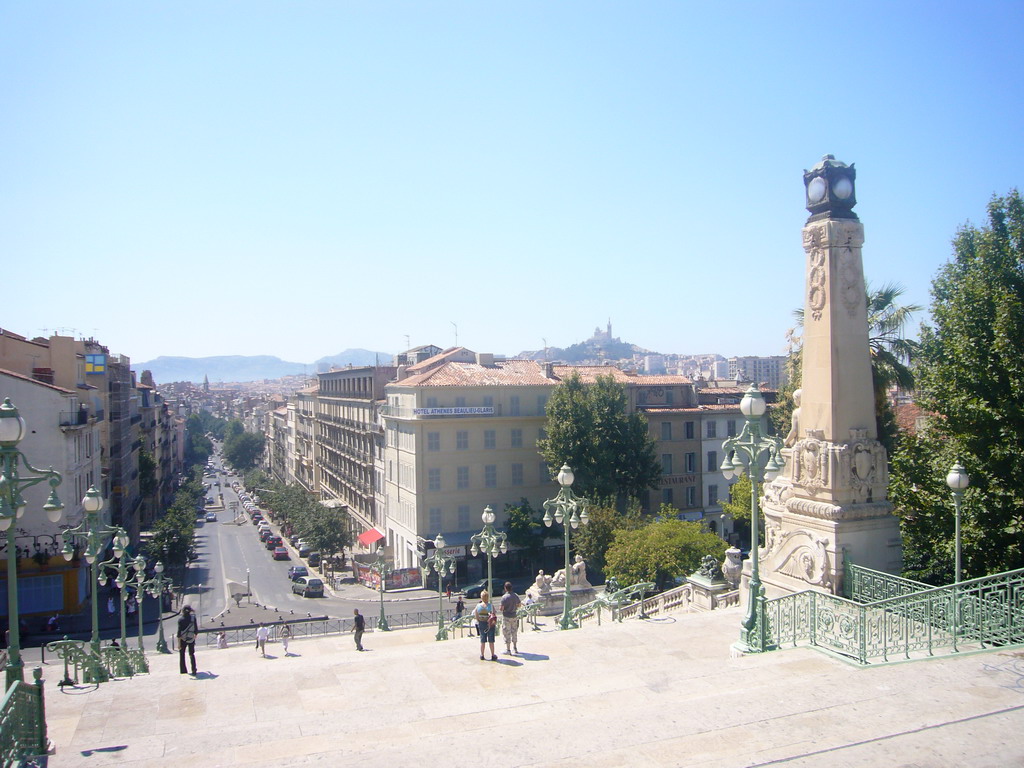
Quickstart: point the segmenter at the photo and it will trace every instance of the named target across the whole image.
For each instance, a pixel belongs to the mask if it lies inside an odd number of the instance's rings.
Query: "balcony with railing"
[[[59,415],[59,427],[69,427],[84,426],[89,423],[89,417],[88,410],[84,408],[79,408],[78,410],[68,411],[61,411]]]

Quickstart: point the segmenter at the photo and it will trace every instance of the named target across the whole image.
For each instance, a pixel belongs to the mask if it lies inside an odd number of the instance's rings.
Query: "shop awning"
[[[384,534],[374,528],[372,528],[363,533],[358,538],[359,543],[364,547],[368,547],[377,541],[384,538]]]

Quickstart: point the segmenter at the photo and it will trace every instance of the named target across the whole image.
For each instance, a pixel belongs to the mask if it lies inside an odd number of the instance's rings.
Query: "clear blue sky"
[[[31,336],[60,327],[95,337],[138,363],[160,355],[270,354],[301,363],[354,346],[388,352],[423,343],[459,344],[501,354],[575,343],[611,318],[616,336],[661,352],[780,355],[803,292],[803,172],[828,152],[858,168],[858,213],[866,228],[865,269],[869,281],[902,283],[907,303],[930,304],[929,287],[959,225],[984,222],[986,203],[1024,180],[1022,2],[514,2],[180,2],[8,2],[0,6],[0,245],[5,278],[0,326]]]

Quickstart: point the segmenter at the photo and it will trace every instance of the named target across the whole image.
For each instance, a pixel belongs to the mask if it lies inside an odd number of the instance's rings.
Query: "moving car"
[[[273,559],[278,560],[286,560],[290,559],[290,557],[287,548],[280,546],[275,546],[273,553]]]
[[[508,578],[494,577],[492,581],[494,593],[491,597],[498,601],[504,592],[504,583],[509,580],[513,586],[513,591],[520,595],[526,594],[524,593],[534,581],[527,578]],[[487,589],[487,580],[483,579],[479,581],[467,586],[463,590],[464,597],[476,599],[480,598],[480,592]]]
[[[278,547],[282,546],[283,544],[281,537],[274,535],[270,535],[264,540],[265,545],[268,550]]]
[[[304,577],[310,575],[307,567],[303,565],[294,565],[289,567],[288,572],[289,579],[294,580],[300,577]]]
[[[293,582],[292,589],[293,593],[302,595],[304,597],[323,597],[324,593],[324,585],[321,579],[313,577],[298,577]]]
[[[206,513],[205,520],[209,522],[216,522],[218,518],[216,513],[212,511]]]

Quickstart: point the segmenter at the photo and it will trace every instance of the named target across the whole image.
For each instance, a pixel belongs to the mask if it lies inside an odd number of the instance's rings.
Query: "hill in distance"
[[[326,371],[332,367],[359,366],[372,365],[378,361],[382,364],[391,364],[392,354],[359,349],[349,349],[338,354],[321,358],[309,364],[285,361],[275,356],[215,356],[199,358],[163,356],[145,362],[132,364],[132,368],[137,371],[150,370],[156,383],[183,381],[202,383],[207,377],[210,382],[246,382]]]

